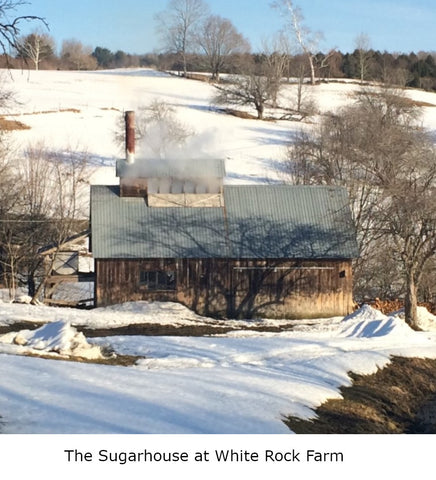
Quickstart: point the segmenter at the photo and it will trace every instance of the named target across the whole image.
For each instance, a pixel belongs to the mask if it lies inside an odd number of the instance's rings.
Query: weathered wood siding
[[[254,318],[258,317],[279,318],[314,318],[348,314],[353,310],[352,289],[352,272],[351,261],[312,261],[197,259],[153,259],[131,260],[101,260],[96,260],[96,306],[103,306],[130,301],[149,300],[180,302],[200,314],[223,318]],[[172,291],[150,291],[140,283],[140,271],[171,271],[176,273],[176,288]]]

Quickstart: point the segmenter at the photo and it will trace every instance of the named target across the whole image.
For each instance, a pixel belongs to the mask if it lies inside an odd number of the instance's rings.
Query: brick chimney
[[[135,111],[125,111],[125,131],[126,153],[126,162],[129,164],[133,164],[135,160]]]

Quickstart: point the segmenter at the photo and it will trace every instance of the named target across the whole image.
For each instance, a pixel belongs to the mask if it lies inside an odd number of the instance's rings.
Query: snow
[[[32,128],[13,133],[17,143],[24,147],[30,144],[41,143],[53,149],[86,152],[90,161],[89,173],[91,182],[98,184],[117,184],[113,169],[116,159],[124,155],[124,147],[116,143],[115,136],[122,113],[127,110],[138,110],[157,99],[164,101],[174,107],[177,115],[184,124],[195,132],[195,139],[187,149],[187,154],[225,159],[227,173],[226,182],[233,184],[260,183],[280,181],[285,155],[284,147],[290,138],[293,131],[310,127],[305,123],[287,121],[261,122],[233,117],[218,112],[213,104],[214,87],[204,82],[192,81],[147,69],[122,69],[102,72],[16,71],[3,74],[2,80],[6,87],[15,92],[18,102],[5,111],[6,118],[19,120]],[[348,82],[332,83],[307,88],[321,112],[336,109],[351,102],[350,96],[360,88],[358,84]],[[436,130],[436,107],[424,107],[423,112],[423,123],[432,130]],[[415,99],[436,106],[436,93],[412,91],[406,92]],[[294,105],[296,96],[295,86],[285,86],[282,96],[284,105]],[[143,153],[137,150],[137,157]]]
[[[345,318],[344,321],[345,325],[343,329],[340,333],[341,336],[360,338],[369,338],[373,337],[384,336],[388,334],[392,331],[399,334],[403,333],[407,336],[411,330],[404,320],[394,316],[387,316],[382,314],[370,306],[365,304],[362,308]]]
[[[426,331],[432,331],[436,332],[436,316],[431,313],[424,307],[418,305],[417,312],[417,325],[421,330]],[[395,314],[401,318],[405,318],[404,311],[403,309],[398,312]]]
[[[436,316],[431,313],[424,307],[418,307],[418,327],[424,331],[436,331]]]
[[[425,310],[418,310],[422,332],[415,332],[406,325],[400,312],[389,317],[366,305],[346,318],[298,321],[221,321],[200,317],[179,304],[138,302],[87,311],[12,303],[2,294],[0,302],[0,326],[4,328],[24,321],[33,322],[40,328],[1,335],[0,343],[0,433],[7,433],[290,433],[282,421],[285,414],[311,418],[316,407],[329,398],[340,398],[340,386],[350,384],[349,372],[369,374],[386,365],[394,355],[436,358],[436,317]],[[312,128],[308,123],[283,121],[261,122],[231,117],[218,112],[212,105],[213,87],[205,83],[187,80],[145,69],[127,69],[103,72],[15,71],[3,75],[2,82],[16,93],[18,102],[2,113],[8,118],[19,120],[32,128],[12,133],[17,149],[41,142],[53,149],[86,152],[89,157],[89,182],[99,184],[117,184],[114,172],[115,160],[123,156],[123,147],[117,144],[114,133],[124,110],[136,110],[158,98],[172,104],[180,119],[196,132],[196,138],[187,154],[226,159],[227,184],[280,182],[286,144],[292,133],[301,128]],[[219,324],[242,328],[226,334],[201,337],[117,336],[86,338],[78,330],[83,327],[94,329],[156,323],[164,325],[189,326]],[[320,111],[336,109],[350,102],[350,95],[360,87],[352,82],[334,82],[308,88]],[[108,347],[120,355],[132,355],[138,358],[132,367],[68,361],[78,356],[100,356],[102,347]],[[426,105],[423,109],[423,126],[436,133],[436,107]],[[409,90],[407,94],[417,100],[436,106],[436,94]],[[262,332],[261,328],[275,323],[281,325],[292,323],[293,328],[279,333]],[[283,93],[289,104],[294,101],[295,91],[288,86]]]
[[[9,433],[217,433],[290,433],[282,421],[284,415],[295,415],[305,418],[313,418],[315,408],[329,398],[340,398],[339,386],[350,384],[349,371],[368,375],[387,364],[393,354],[436,358],[436,335],[430,332],[415,332],[408,327],[400,317],[388,317],[365,305],[349,317],[306,322],[295,322],[295,329],[278,333],[240,330],[229,334],[198,337],[115,336],[82,339],[81,344],[110,347],[117,354],[138,356],[136,363],[129,367],[58,361],[24,356],[30,349],[39,353],[56,352],[73,356],[79,353],[70,347],[77,341],[77,332],[68,321],[53,321],[36,330],[4,335],[0,339],[0,411],[3,418],[2,432]],[[84,326],[88,316],[90,325],[103,325],[108,314],[116,314],[118,318],[116,325],[129,324],[132,317],[141,314],[143,323],[160,321],[181,325],[211,321],[190,313],[186,308],[173,304],[148,304],[140,302],[91,311],[79,311],[60,308],[34,307],[37,311],[53,311],[60,317],[74,319]],[[4,303],[0,305],[0,315],[4,324],[10,324],[12,314],[24,318],[31,306]],[[25,346],[11,345],[17,337],[25,339]]]
[[[162,325],[222,325],[232,326],[237,325],[279,325],[290,322],[286,320],[270,320],[266,319],[259,322],[252,320],[246,322],[236,321],[220,321],[211,318],[201,317],[179,303],[165,302],[157,302],[151,303],[144,301],[142,302],[128,302],[124,304],[98,308],[89,311],[72,309],[62,309],[54,308],[43,305],[30,305],[26,302],[22,305],[6,302],[1,305],[0,326],[10,325],[20,321],[25,321],[40,324],[60,320],[68,321],[75,326],[86,326],[93,329],[102,328],[115,328],[129,324],[158,323]]]
[[[47,324],[35,330],[22,330],[18,332],[11,332],[4,335],[0,336],[0,344],[3,343],[16,346],[15,354],[24,354],[55,353],[62,357],[96,359],[102,359],[103,355],[99,346],[89,344],[86,339],[83,333],[79,332],[67,322],[61,321],[57,321]],[[14,351],[13,349],[9,349],[9,353]]]

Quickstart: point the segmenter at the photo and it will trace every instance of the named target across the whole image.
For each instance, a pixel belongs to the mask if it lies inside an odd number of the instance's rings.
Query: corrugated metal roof
[[[122,160],[118,160],[116,166],[116,176],[124,178],[173,178],[177,179],[202,178],[225,178],[225,165],[222,159],[201,158],[197,160],[193,159],[145,159],[137,158],[134,163],[130,164]]]
[[[95,258],[292,258],[311,259],[356,258],[358,252],[345,189],[335,187],[315,186],[226,186],[224,190],[225,208],[170,208],[148,207],[142,198],[120,198],[118,186],[93,186],[91,192],[92,249]]]
[[[225,200],[229,221],[229,230],[233,247],[238,258],[262,257],[267,258],[281,258],[289,256],[293,258],[353,258],[357,255],[350,213],[348,206],[346,190],[341,188],[318,186],[295,186],[279,185],[277,186],[244,186],[225,189]]]

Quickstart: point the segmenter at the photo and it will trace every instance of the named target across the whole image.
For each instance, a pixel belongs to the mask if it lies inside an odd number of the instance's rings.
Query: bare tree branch
[[[19,44],[18,40],[21,32],[21,27],[23,23],[32,22],[36,21],[41,22],[48,29],[48,24],[44,18],[34,15],[21,15],[9,20],[10,14],[16,11],[17,8],[30,4],[26,1],[20,0],[0,0],[0,49],[6,57],[13,51],[18,49]]]
[[[285,24],[285,31],[288,30],[292,31],[299,46],[309,62],[310,71],[311,85],[315,84],[315,67],[316,53],[321,35],[320,33],[313,33],[308,28],[303,25],[303,16],[300,8],[296,6],[293,0],[278,0],[272,3],[273,8],[277,8],[284,20]]]

